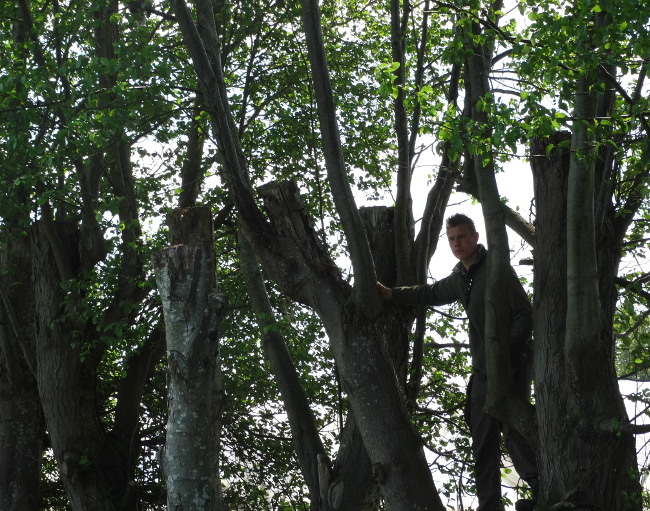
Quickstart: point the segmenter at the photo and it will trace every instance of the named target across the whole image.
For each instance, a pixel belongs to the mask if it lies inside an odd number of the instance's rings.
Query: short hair
[[[469,229],[471,234],[477,233],[474,222],[470,217],[461,213],[457,213],[447,218],[446,223],[446,228],[450,228],[457,227],[461,225],[467,225]]]

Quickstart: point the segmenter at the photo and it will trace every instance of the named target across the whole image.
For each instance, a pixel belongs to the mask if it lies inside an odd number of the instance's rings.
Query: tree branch
[[[622,277],[614,277],[614,283],[620,286],[646,300],[650,302],[650,292],[645,291],[631,284],[635,284],[635,282],[631,282],[626,279]]]
[[[327,454],[318,433],[312,412],[299,376],[284,338],[274,326],[276,322],[260,270],[252,248],[244,236],[239,236],[239,258],[252,308],[257,315],[263,346],[286,410],[299,463],[309,491],[312,508],[318,508],[320,493],[327,492],[328,486],[319,488],[320,484],[318,458]]]
[[[405,77],[404,32],[408,16],[408,2],[404,2],[403,11],[403,18],[400,12],[402,2],[398,0],[390,0],[391,37],[392,61],[400,65],[393,71],[396,95],[393,101],[393,107],[398,156],[397,161],[397,185],[394,222],[397,281],[398,285],[410,284],[413,278],[411,254],[413,247],[414,225],[412,210],[411,188],[412,176],[410,143],[407,119],[408,115],[405,105]]]
[[[228,185],[243,221],[253,230],[262,231],[267,229],[264,219],[255,203],[247,176],[245,159],[240,146],[237,132],[229,106],[226,88],[219,51],[218,39],[211,2],[207,0],[198,0],[196,6],[201,20],[200,31],[195,23],[185,0],[175,0],[173,4],[177,20],[194,66],[196,74],[204,96],[206,108],[211,117],[217,143],[222,159],[223,176]]]
[[[303,0],[303,21],[317,102],[325,162],[333,198],[347,241],[355,279],[355,300],[358,307],[369,317],[374,317],[381,309],[381,303],[375,288],[376,274],[372,256],[364,228],[351,189],[346,172],[338,127],[336,119],[336,111],[324,48],[320,20],[320,13],[317,0]]]

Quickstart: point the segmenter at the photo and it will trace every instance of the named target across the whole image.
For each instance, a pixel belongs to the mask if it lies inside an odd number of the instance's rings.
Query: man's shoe
[[[527,499],[521,499],[515,502],[515,510],[518,511],[533,511],[537,503],[537,500]]]

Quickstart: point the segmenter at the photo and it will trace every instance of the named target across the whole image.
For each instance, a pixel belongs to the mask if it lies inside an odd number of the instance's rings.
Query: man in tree
[[[484,329],[485,321],[485,301],[487,270],[487,250],[478,242],[479,236],[472,219],[462,214],[456,214],[447,219],[446,230],[448,241],[454,256],[460,260],[448,277],[434,283],[410,287],[388,288],[377,281],[377,289],[381,299],[391,299],[398,303],[425,305],[442,305],[459,301],[466,311],[469,321],[469,340],[472,363],[472,374],[467,390],[468,400],[466,414],[472,438],[472,449],[475,461],[475,480],[479,506],[477,511],[503,511],[501,489],[500,458],[500,432],[504,433],[505,441],[517,473],[529,484],[533,492],[533,499],[523,499],[516,502],[516,511],[527,511],[533,509],[537,499],[538,475],[534,452],[522,435],[485,413],[487,378]],[[510,337],[510,345],[512,372],[516,394],[526,399],[530,399],[529,345],[532,329],[532,307],[514,271],[503,276],[502,299],[508,301]]]

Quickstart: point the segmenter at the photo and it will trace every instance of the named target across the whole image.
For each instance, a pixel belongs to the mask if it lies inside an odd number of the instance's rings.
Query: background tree
[[[169,405],[165,444],[160,452],[161,468],[166,478],[167,508],[200,509],[224,509],[223,505],[219,469],[219,457],[223,400],[219,354],[220,325],[226,300],[216,292],[216,272],[214,250],[212,214],[209,208],[176,209],[169,219],[173,246],[154,255],[156,279],[164,310],[167,354],[167,392]]]
[[[141,460],[140,409],[146,384],[163,351],[161,330],[152,317],[151,290],[145,260],[154,243],[145,243],[140,214],[149,214],[159,196],[149,193],[151,178],[136,173],[133,146],[139,139],[159,129],[173,111],[167,99],[157,95],[158,88],[140,86],[163,74],[149,52],[138,52],[151,33],[131,16],[121,21],[118,2],[105,2],[88,6],[12,2],[3,13],[4,34],[13,35],[3,47],[3,58],[11,72],[3,78],[3,245],[25,244],[20,265],[29,265],[29,272],[16,273],[15,248],[8,252],[4,293],[20,293],[7,314],[16,326],[20,318],[29,319],[20,335],[22,349],[17,352],[16,336],[3,338],[3,354],[21,352],[26,361],[3,356],[4,370],[13,373],[26,362],[37,385],[41,412],[31,414],[32,426],[19,428],[36,435],[31,444],[40,447],[44,420],[48,443],[70,506],[77,509],[133,508],[138,500],[149,498],[135,484],[137,466]],[[7,510],[20,506],[40,506],[37,486],[26,488],[13,483],[6,486]],[[38,459],[21,466],[33,480],[39,466]],[[44,502],[57,502],[45,476]],[[2,418],[8,424],[27,409],[13,405],[14,414]],[[17,497],[30,492],[37,502],[22,504]],[[3,451],[3,467],[10,467],[12,450]]]
[[[622,242],[641,206],[640,191],[647,186],[647,173],[638,170],[625,153],[645,152],[645,142],[640,145],[623,135],[640,128],[647,138],[647,123],[643,117],[616,127],[617,121],[627,108],[624,97],[632,103],[640,99],[640,89],[630,96],[621,85],[630,79],[628,68],[618,59],[611,59],[608,51],[611,46],[626,45],[630,38],[617,7],[606,5],[593,7],[577,3],[565,11],[565,18],[554,18],[556,30],[570,39],[571,54],[559,56],[563,69],[579,71],[562,82],[563,92],[559,106],[573,105],[572,131],[569,160],[551,175],[559,184],[566,183],[566,191],[555,197],[566,199],[566,207],[559,201],[555,203],[559,211],[566,209],[566,218],[540,213],[538,217],[540,260],[540,286],[551,277],[545,258],[566,257],[566,273],[558,276],[567,282],[566,304],[561,298],[556,304],[567,323],[547,336],[542,333],[544,355],[558,354],[564,371],[551,373],[538,362],[539,407],[538,416],[544,428],[540,430],[540,455],[548,501],[576,502],[580,507],[598,506],[617,509],[640,509],[634,441],[618,387],[614,370],[615,347],[612,327],[616,297],[614,282],[623,255]],[[551,477],[548,464],[561,453],[572,452],[571,463],[553,467],[553,474],[565,473],[561,478]],[[549,253],[560,241],[549,231],[562,229],[566,227],[566,255]],[[562,27],[577,17],[585,21],[580,30],[571,32]],[[610,466],[611,470],[584,471],[578,476],[577,466],[593,468],[594,464]],[[547,313],[546,298],[536,289],[541,307],[538,317]],[[541,195],[550,181],[538,172]],[[542,231],[548,237],[548,250],[542,249]],[[633,90],[641,84],[646,71],[642,70]],[[630,183],[620,188],[616,183],[620,178]],[[548,145],[548,151],[554,152],[556,145]],[[647,21],[647,11],[639,16]],[[634,61],[633,51],[626,58]]]

